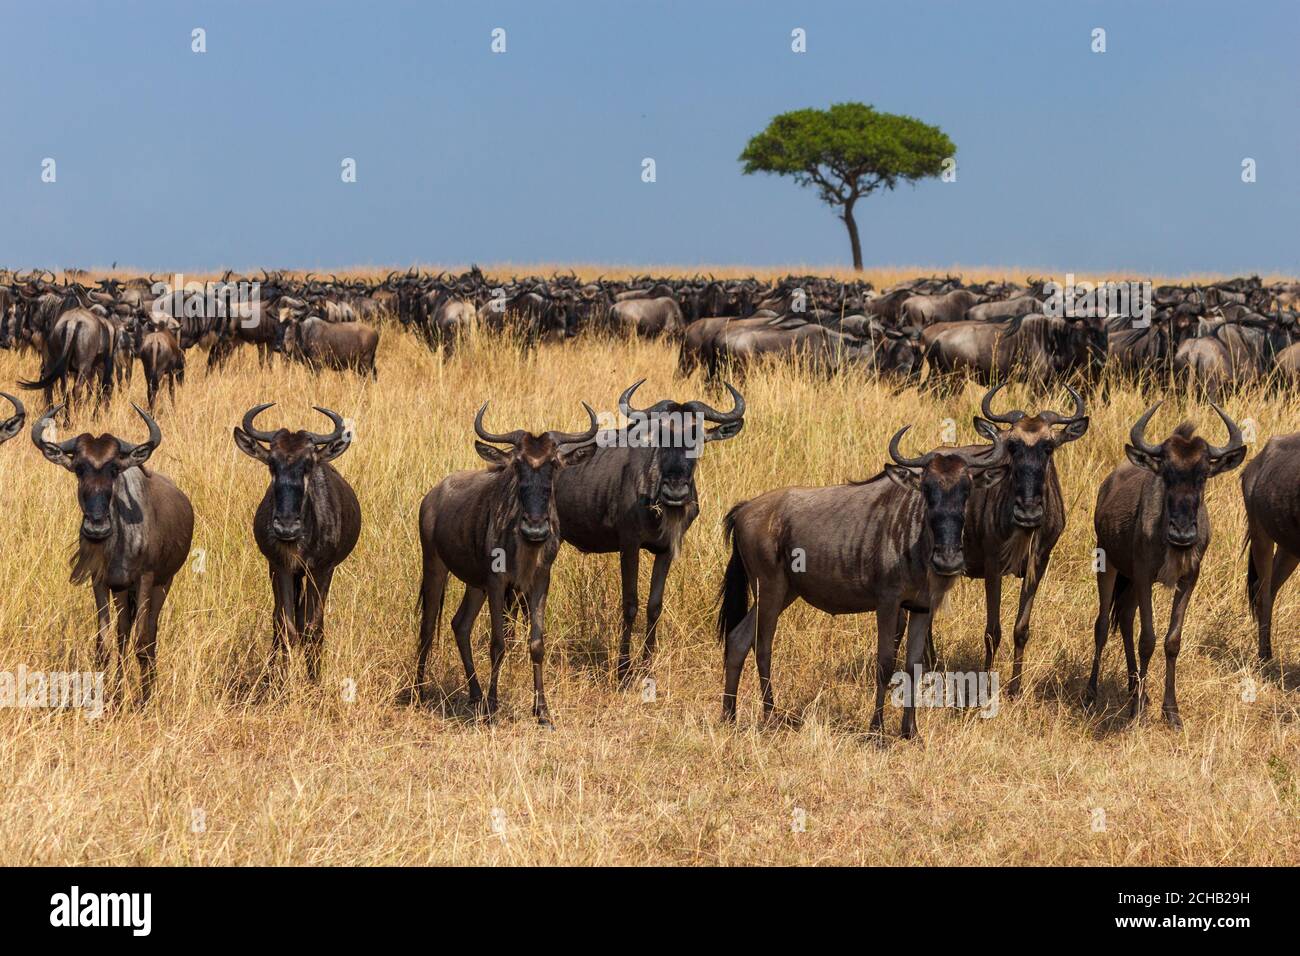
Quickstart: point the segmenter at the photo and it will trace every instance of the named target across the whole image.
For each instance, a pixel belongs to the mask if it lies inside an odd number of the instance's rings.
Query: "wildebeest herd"
[[[172,293],[150,278],[100,281],[97,289],[43,274],[10,274],[0,289],[0,346],[35,350],[41,373],[21,386],[45,391],[46,409],[31,426],[31,440],[46,458],[73,473],[82,517],[71,580],[92,585],[98,619],[96,662],[107,669],[115,607],[118,672],[132,647],[141,671],[141,705],[153,688],[160,610],[190,548],[195,515],[183,490],[146,464],[164,436],[152,413],[136,406],[149,438],[136,444],[111,435],[50,439],[54,418],[89,400],[106,401],[138,357],[147,376],[150,410],[164,381],[182,381],[186,351],[202,344],[215,374],[240,343],[257,345],[262,363],[278,353],[310,364],[373,375],[380,322],[394,320],[448,351],[475,326],[532,346],[601,330],[678,339],[681,370],[740,376],[751,361],[775,352],[827,373],[857,362],[897,385],[927,381],[943,394],[968,377],[988,385],[974,428],[987,444],[903,452],[904,425],[889,442],[883,470],[868,480],[831,487],[778,489],[732,507],[723,526],[733,548],[719,592],[718,634],[724,645],[723,718],[734,719],[741,665],[753,649],[765,713],[774,708],[770,657],[779,616],[798,598],[830,614],[876,612],[878,637],[874,729],[883,730],[883,707],[901,644],[909,675],[934,666],[932,615],[961,575],[985,581],[985,670],[991,668],[1000,643],[1002,578],[1021,578],[1009,695],[1019,694],[1034,601],[1066,519],[1054,453],[1089,430],[1084,392],[1102,385],[1108,369],[1153,386],[1180,377],[1219,398],[1229,385],[1287,378],[1295,355],[1297,285],[1244,279],[1198,287],[1157,287],[1145,315],[1049,315],[1044,287],[928,279],[877,292],[867,284],[798,276],[772,283],[704,278],[581,283],[575,276],[493,282],[476,269],[459,276],[398,273],[373,281],[261,273],[257,300],[249,311],[157,305]],[[637,408],[637,381],[616,400],[625,425],[603,430],[586,402],[587,426],[577,431],[489,431],[485,403],[472,424],[486,469],[453,473],[433,487],[418,508],[422,569],[414,689],[420,697],[450,574],[466,586],[451,624],[474,708],[493,714],[508,627],[522,614],[534,673],[534,716],[551,724],[543,683],[545,609],[551,570],[565,542],[585,553],[618,553],[623,605],[616,674],[625,683],[632,673],[640,552],[653,555],[641,667],[651,665],[670,567],[699,511],[694,473],[703,448],[741,432],[748,412],[742,391],[724,382],[731,408],[665,398]],[[1202,494],[1208,479],[1242,465],[1247,447],[1237,422],[1211,401],[1228,437],[1213,446],[1186,422],[1158,444],[1146,432],[1157,402],[1133,424],[1122,460],[1100,486],[1095,507],[1099,598],[1088,700],[1095,702],[1102,650],[1114,627],[1124,639],[1131,716],[1142,713],[1155,634],[1151,594],[1156,583],[1176,591],[1165,639],[1164,717],[1180,724],[1174,677],[1183,623],[1212,531]],[[232,431],[237,448],[269,467],[270,484],[253,518],[254,539],[267,560],[273,592],[273,662],[301,647],[311,679],[318,679],[330,582],[357,542],[363,521],[358,496],[333,464],[353,441],[340,413],[322,407],[330,432],[258,429],[259,404]],[[1273,599],[1300,562],[1300,505],[1292,493],[1300,467],[1300,434],[1270,440],[1244,471],[1242,484],[1250,532],[1247,593],[1259,627],[1259,656],[1270,659]],[[998,394],[1013,374],[1069,394],[1069,410],[997,411]],[[490,682],[485,696],[475,670],[469,635],[485,601],[491,617]],[[19,398],[0,392],[15,412],[0,424],[0,443],[22,430],[26,412]],[[917,732],[914,705],[903,712],[902,735]]]

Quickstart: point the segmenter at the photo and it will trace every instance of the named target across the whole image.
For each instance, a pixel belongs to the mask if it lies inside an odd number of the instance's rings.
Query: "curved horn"
[[[24,405],[18,398],[6,392],[0,391],[0,396],[9,401],[14,408],[15,413],[10,420],[17,418],[18,419],[25,418],[26,412]]]
[[[626,418],[630,419],[636,416],[647,416],[668,411],[673,405],[671,400],[665,399],[644,410],[637,409],[631,405],[631,398],[634,392],[645,382],[643,377],[625,390],[619,398],[618,405],[620,413]]]
[[[1068,424],[1082,419],[1086,413],[1086,408],[1083,398],[1073,387],[1067,384],[1066,389],[1074,404],[1074,414],[1068,418],[1055,411],[1043,411],[1039,417],[1051,425]]]
[[[1005,442],[1003,435],[999,433],[990,446],[971,452],[962,451],[957,449],[939,452],[947,457],[957,458],[970,468],[979,469],[990,467],[1001,463],[1004,456]]]
[[[1148,444],[1144,437],[1145,428],[1149,420],[1164,402],[1162,400],[1149,408],[1135,423],[1131,429],[1129,439],[1131,444],[1140,451],[1152,456],[1161,456],[1163,452],[1161,446]]]
[[[47,409],[33,424],[30,432],[33,443],[38,449],[43,449],[47,443],[43,437],[46,426],[51,423],[56,415],[64,409],[64,402]],[[65,453],[70,453],[75,449],[76,437],[54,444]]]
[[[1242,433],[1238,425],[1215,403],[1211,402],[1211,406],[1227,428],[1229,433],[1229,440],[1227,445],[1222,447],[1208,445],[1208,453],[1211,458],[1218,458],[1237,450],[1244,445]]]
[[[1000,415],[993,412],[992,407],[992,400],[1007,383],[1003,382],[993,388],[984,395],[981,404],[981,410],[984,416],[988,421],[1013,425],[1025,417],[1025,412],[1018,409],[1012,410]]]
[[[900,446],[901,437],[913,426],[907,425],[895,433],[889,444],[889,454],[893,461],[901,466],[923,468],[932,461],[936,454],[933,450],[917,458],[905,458],[901,455]]]
[[[314,444],[321,445],[328,444],[342,437],[345,430],[345,424],[343,418],[337,413],[327,408],[313,405],[313,409],[331,419],[335,427],[333,432],[327,435],[310,432],[306,432]]]
[[[483,419],[489,403],[485,402],[476,415],[474,426],[476,435],[483,441],[491,443],[512,445],[517,447],[526,433],[522,430],[517,430],[500,435],[488,432],[483,425]]]
[[[145,445],[155,449],[162,443],[162,432],[155,420],[141,406],[131,403],[138,414],[145,422],[149,431],[148,439],[144,443],[134,444],[119,440],[120,454],[126,455]]]
[[[739,421],[743,419],[747,407],[744,398],[731,384],[723,382],[724,385],[730,393],[733,401],[733,408],[727,412],[720,412],[701,401],[689,401],[682,406],[684,410],[691,413],[702,413],[706,421],[721,424]]]
[[[582,432],[566,432],[552,431],[548,433],[552,440],[558,445],[579,445],[584,444],[594,439],[598,431],[597,416],[593,409],[585,401],[581,402],[589,417],[589,428]]]
[[[243,431],[256,440],[268,443],[274,438],[274,433],[258,430],[253,423],[255,418],[262,412],[276,404],[272,402],[258,405],[251,408],[244,414],[241,426]]]

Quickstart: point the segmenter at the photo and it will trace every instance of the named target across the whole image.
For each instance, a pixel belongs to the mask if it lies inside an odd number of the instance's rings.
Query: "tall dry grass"
[[[182,571],[161,619],[158,693],[151,707],[90,720],[75,712],[0,711],[0,864],[814,863],[1294,864],[1300,850],[1300,746],[1295,587],[1277,606],[1279,667],[1260,668],[1243,594],[1243,519],[1237,473],[1215,481],[1208,492],[1215,534],[1187,622],[1178,674],[1185,730],[1171,732],[1157,720],[1162,657],[1157,649],[1151,721],[1132,728],[1122,718],[1122,652],[1116,636],[1107,651],[1101,715],[1082,712],[1095,608],[1090,514],[1097,484],[1117,460],[1144,397],[1123,388],[1092,408],[1092,430],[1058,455],[1070,519],[1041,592],[1027,659],[1028,694],[990,719],[945,709],[921,712],[922,743],[869,744],[874,621],[792,607],[782,618],[773,656],[778,705],[796,726],[760,726],[752,666],[747,666],[738,726],[720,725],[721,657],[712,632],[714,596],[726,557],[719,520],[732,503],[783,483],[827,484],[876,473],[893,430],[913,421],[918,441],[938,441],[945,417],[970,441],[979,388],[944,403],[911,391],[896,396],[859,373],[823,380],[782,365],[755,370],[743,384],[751,412],[738,439],[709,447],[698,469],[702,512],[670,577],[653,703],[614,684],[611,655],[620,624],[617,558],[560,552],[549,604],[546,679],[558,729],[547,734],[532,723],[527,649],[512,642],[503,669],[503,712],[492,726],[463,717],[463,674],[444,620],[432,668],[446,705],[425,710],[400,703],[413,671],[418,570],[417,505],[429,487],[454,468],[474,467],[472,413],[487,398],[493,427],[578,427],[583,399],[609,410],[622,387],[645,375],[645,397],[710,395],[702,379],[679,380],[669,344],[586,340],[524,353],[487,340],[442,361],[410,336],[385,328],[378,382],[281,366],[262,371],[247,351],[223,375],[205,378],[198,352],[177,405],[159,412],[165,440],[153,463],[192,497],[206,566]],[[264,468],[235,450],[229,431],[250,404],[277,400],[265,423],[321,428],[313,403],[355,418],[358,439],[337,465],[358,491],[365,516],[360,544],[334,580],[321,685],[296,677],[260,703],[251,694],[269,646],[271,596],[264,562],[251,539],[250,518],[268,480]],[[66,561],[78,528],[73,477],[45,462],[24,435],[0,448],[0,505],[6,518],[0,563],[0,669],[91,669],[94,616],[89,589],[69,585]],[[982,665],[983,589],[963,581],[937,631],[947,669],[974,670]],[[1254,392],[1229,399],[1229,412],[1255,421],[1259,440],[1296,428],[1293,400]],[[143,428],[124,400],[99,416],[77,415],[75,428],[139,436]],[[0,353],[0,384],[31,374],[35,356]],[[486,618],[474,634],[480,669],[486,668]],[[1209,410],[1193,403],[1187,413],[1220,435]],[[1167,406],[1153,428],[1170,430],[1183,410]],[[791,831],[793,808],[807,812],[806,832]],[[997,669],[1009,674],[1009,626]],[[1166,621],[1169,594],[1159,594],[1156,613]],[[1017,387],[1007,400],[1034,403]],[[130,395],[143,401],[139,372]]]

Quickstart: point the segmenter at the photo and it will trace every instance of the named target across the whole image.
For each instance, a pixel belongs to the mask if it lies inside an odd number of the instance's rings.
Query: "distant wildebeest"
[[[615,302],[611,310],[611,322],[618,330],[645,337],[679,334],[685,326],[682,310],[676,300],[670,296],[654,298],[633,298]]]
[[[279,429],[272,433],[256,429],[254,419],[274,402],[251,407],[233,433],[238,449],[268,466],[272,480],[254,514],[253,535],[269,566],[273,595],[273,663],[282,663],[289,649],[303,645],[310,680],[317,681],[323,648],[325,611],[334,572],[355,548],[361,529],[361,508],[352,487],[330,463],[348,450],[352,439],[338,413],[322,407],[313,407],[334,422],[333,432],[326,434]]]
[[[184,383],[185,367],[185,356],[174,333],[166,328],[156,328],[145,335],[139,347],[139,353],[146,381],[148,406],[152,411],[162,383],[166,382],[171,400],[175,401],[175,386],[177,382]]]
[[[117,328],[107,316],[88,309],[78,308],[61,313],[45,339],[41,373],[38,379],[18,382],[22,389],[43,390],[46,404],[52,403],[54,388],[57,383],[66,399],[64,406],[70,415],[71,400],[94,389],[97,404],[111,398],[114,383],[113,366],[116,349]],[[75,376],[70,390],[67,384],[68,374]],[[96,376],[100,380],[96,390],[94,383]]]
[[[778,489],[734,506],[723,523],[733,548],[720,591],[718,634],[724,643],[725,677],[722,720],[735,720],[736,696],[743,663],[753,645],[765,716],[770,716],[774,705],[771,678],[771,646],[780,614],[798,597],[831,615],[876,611],[878,633],[875,707],[871,729],[882,732],[885,694],[891,682],[902,630],[902,612],[908,611],[904,710],[901,731],[905,738],[916,733],[915,705],[931,614],[965,568],[963,533],[968,499],[975,489],[993,486],[1007,473],[1003,437],[993,425],[977,418],[976,429],[993,444],[974,451],[939,449],[914,458],[902,457],[899,442],[910,426],[898,430],[888,446],[893,463],[869,480],[830,487]]]
[[[1175,690],[1176,659],[1180,649],[1183,621],[1211,535],[1211,520],[1202,496],[1207,479],[1241,465],[1247,451],[1239,427],[1216,405],[1211,405],[1229,431],[1227,446],[1211,446],[1185,421],[1160,445],[1149,444],[1144,437],[1146,425],[1161,403],[1155,404],[1134,423],[1125,450],[1128,460],[1119,464],[1100,485],[1094,518],[1100,562],[1097,574],[1099,608],[1094,627],[1095,655],[1085,701],[1091,706],[1096,700],[1102,655],[1110,630],[1118,624],[1125,644],[1131,719],[1139,716],[1146,704],[1146,677],[1156,638],[1152,610],[1152,590],[1155,583],[1176,589],[1164,643],[1166,664],[1163,715],[1172,726],[1182,726]],[[1141,631],[1136,657],[1133,640],[1134,610],[1140,611]]]
[[[1013,673],[1005,689],[1010,698],[1019,692],[1024,650],[1027,643],[1034,601],[1054,548],[1066,525],[1066,511],[1053,454],[1062,445],[1084,436],[1089,424],[1083,399],[1071,386],[1066,386],[1075,406],[1071,415],[1049,410],[1030,416],[1020,409],[998,414],[993,411],[993,399],[1004,386],[999,384],[984,396],[981,405],[984,419],[996,426],[1003,439],[1009,471],[1006,480],[989,487],[975,487],[968,500],[963,543],[968,578],[983,578],[986,604],[985,671],[990,671],[1001,639],[1002,578],[1010,574],[1023,579],[1013,634],[1014,644]]]
[[[161,429],[145,410],[133,406],[149,428],[148,440],[134,445],[107,433],[96,437],[86,433],[61,442],[47,441],[44,435],[60,408],[51,406],[31,428],[32,441],[47,459],[73,473],[77,479],[77,496],[82,515],[78,544],[71,559],[71,583],[91,582],[98,616],[96,666],[103,672],[109,664],[110,594],[117,610],[118,678],[123,676],[125,657],[137,619],[142,623],[135,637],[135,652],[141,676],[140,706],[147,704],[155,679],[158,619],[174,577],[189,556],[193,527],[193,511],[187,496],[166,476],[143,467],[162,442]]]
[[[1297,500],[1296,489],[1300,474],[1300,432],[1271,438],[1262,450],[1243,470],[1242,485],[1248,524],[1249,559],[1246,583],[1251,612],[1258,623],[1258,654],[1263,662],[1272,658],[1272,617],[1275,597],[1300,563],[1300,504]]]
[[[379,378],[375,359],[380,334],[371,326],[356,322],[328,322],[313,316],[297,321],[286,321],[280,326],[283,331],[282,347],[285,354],[302,361],[310,367],[368,372],[372,378]]]
[[[419,507],[419,531],[424,559],[420,591],[421,616],[415,684],[417,695],[424,696],[427,658],[440,619],[448,576],[453,573],[467,588],[451,624],[468,683],[470,705],[477,710],[485,701],[474,667],[469,634],[485,599],[489,602],[491,674],[485,709],[489,718],[498,710],[498,674],[505,651],[506,600],[523,599],[530,620],[529,645],[534,687],[533,714],[542,726],[553,726],[543,687],[544,620],[551,566],[561,544],[554,489],[557,477],[591,451],[598,429],[595,411],[584,403],[590,419],[589,429],[578,433],[548,431],[538,435],[521,429],[502,434],[489,433],[483,426],[486,402],[475,417],[476,451],[489,465],[489,469],[454,472],[429,491]]]
[[[654,555],[646,613],[646,636],[642,659],[647,666],[653,657],[667,576],[687,531],[699,513],[695,472],[705,443],[735,437],[743,428],[746,405],[742,394],[727,384],[734,407],[723,413],[701,401],[675,402],[666,398],[645,409],[635,409],[630,403],[643,378],[624,391],[617,404],[629,425],[601,433],[591,454],[582,462],[559,472],[554,486],[562,539],[585,553],[618,553],[620,558],[622,619],[617,668],[620,681],[629,674],[631,634],[639,611],[638,576],[641,550]]]
[[[989,385],[1006,380],[1019,370],[1035,390],[1043,390],[1053,379],[1078,374],[1091,378],[1099,373],[1105,360],[1109,332],[1104,319],[1092,316],[1065,318],[1042,315],[1015,317],[1006,323],[967,321],[932,325],[923,332],[931,383],[942,392],[949,391],[960,377],[968,375],[982,384]]]
[[[0,396],[7,400],[14,407],[14,415],[0,422],[0,445],[14,437],[22,428],[26,419],[25,408],[20,400],[6,392],[0,392]]]
[[[900,312],[903,323],[919,329],[939,322],[962,321],[970,308],[983,301],[984,297],[969,290],[957,289],[942,295],[913,295],[903,301]]]

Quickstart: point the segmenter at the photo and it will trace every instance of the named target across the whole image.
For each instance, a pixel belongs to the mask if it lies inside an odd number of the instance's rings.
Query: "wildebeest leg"
[[[870,727],[872,733],[883,734],[883,719],[885,698],[896,666],[898,648],[901,636],[899,625],[903,616],[903,611],[896,601],[889,600],[883,602],[876,612],[877,632],[876,689],[875,707]]]
[[[295,642],[292,646],[297,646],[301,644],[305,626],[305,588],[304,575],[301,571],[291,576],[293,592],[293,610],[295,626]]]
[[[620,551],[621,590],[622,600],[622,627],[619,644],[617,664],[617,676],[620,682],[626,682],[630,667],[630,649],[631,635],[638,611],[639,544],[624,544]]]
[[[1267,619],[1269,627],[1266,635],[1261,637],[1259,653],[1261,660],[1271,660],[1271,629],[1273,608],[1276,596],[1300,563],[1300,557],[1286,550],[1279,544],[1273,561],[1270,577],[1270,585],[1267,591]],[[1262,615],[1260,619],[1262,623],[1265,619]]]
[[[646,668],[650,665],[656,648],[658,623],[661,615],[666,581],[672,562],[671,553],[665,552],[656,556],[653,563],[647,609],[646,638],[642,658]]]
[[[487,595],[488,599],[490,622],[490,656],[491,672],[486,704],[488,716],[493,716],[498,708],[498,683],[500,666],[505,654],[505,635],[504,608],[505,599],[504,588],[498,585],[490,588]]]
[[[292,573],[272,568],[271,575],[275,604],[273,620],[273,656],[283,661],[287,655],[288,648],[296,646],[298,638],[295,621],[295,613],[296,597]]]
[[[1094,625],[1095,652],[1091,673],[1084,700],[1085,706],[1092,707],[1096,702],[1101,664],[1103,652],[1109,635],[1111,610],[1118,573],[1114,567],[1108,563],[1097,574],[1098,601],[1099,606]],[[991,655],[988,659],[991,664]]]
[[[98,623],[95,650],[95,665],[97,670],[101,672],[107,671],[110,655],[108,641],[112,623],[109,588],[105,585],[96,582],[93,587]]]
[[[303,584],[305,625],[303,635],[309,681],[315,683],[319,681],[319,673],[324,641],[324,617],[335,567],[329,566],[307,576]]]
[[[986,653],[984,668],[986,672],[990,672],[1001,640],[1000,607],[1002,584],[1000,572],[988,568],[984,581],[986,604],[986,627],[984,639]]]
[[[923,675],[923,664],[925,637],[928,631],[932,612],[921,613],[913,610],[910,615],[907,632],[906,658],[905,662],[906,672],[914,678]],[[917,737],[917,724],[915,706],[919,688],[913,685],[911,697],[905,703],[900,735],[904,739]]]
[[[170,587],[170,581],[161,584],[153,583],[153,575],[147,575],[145,580],[149,582],[148,589],[143,581],[140,587],[140,600],[143,605],[143,618],[137,637],[136,656],[141,672],[141,688],[140,707],[144,707],[150,699],[156,674],[157,642],[157,628],[159,616]]]
[[[527,602],[530,620],[529,651],[533,669],[534,697],[533,713],[540,725],[549,729],[554,725],[546,702],[543,684],[544,636],[543,628],[545,608],[549,587],[550,570],[539,568],[536,573],[531,595]]]
[[[1017,618],[1013,631],[1014,651],[1012,676],[1007,688],[1008,697],[1013,699],[1019,695],[1023,664],[1024,651],[1029,637],[1029,631],[1034,602],[1038,588],[1045,574],[1050,557],[1050,551],[1044,551],[1040,557],[1031,553],[1025,563],[1036,560],[1037,566],[1034,570],[1032,582],[1028,573],[1022,582]]]
[[[417,698],[423,700],[427,690],[425,679],[427,661],[433,639],[440,623],[448,574],[447,567],[436,554],[430,554],[425,557],[420,589],[421,601],[421,614],[415,686]],[[467,674],[472,670],[472,659],[467,662]]]
[[[1198,572],[1192,572],[1179,581],[1171,609],[1169,627],[1164,639],[1165,659],[1165,687],[1162,708],[1162,714],[1168,723],[1175,728],[1181,727],[1182,723],[1176,698],[1176,661],[1181,645],[1181,634],[1185,613],[1198,578]]]
[[[1137,718],[1145,708],[1148,701],[1147,688],[1147,678],[1149,663],[1155,644],[1152,603],[1152,585],[1150,581],[1140,581],[1134,580],[1132,586],[1136,588],[1140,622],[1140,631],[1138,647],[1138,678],[1130,709],[1130,718]]]
[[[743,663],[754,641],[757,612],[757,605],[750,608],[743,618],[725,637],[724,662],[725,673],[722,706],[722,721],[734,723],[736,711],[736,700]]]
[[[793,596],[788,595],[784,580],[779,579],[774,585],[769,587],[757,603],[755,646],[755,659],[763,705],[764,719],[771,718],[774,706],[774,696],[771,684],[771,658],[773,641],[779,617],[792,601]]]
[[[136,593],[128,588],[112,592],[117,615],[116,627],[118,652],[116,664],[114,668],[115,699],[121,700],[126,681],[126,658],[137,610]]]
[[[476,708],[481,705],[483,698],[482,690],[476,676],[471,647],[470,638],[474,622],[478,615],[486,597],[486,592],[480,589],[467,587],[459,607],[452,621],[452,627],[467,679],[470,706]]]

